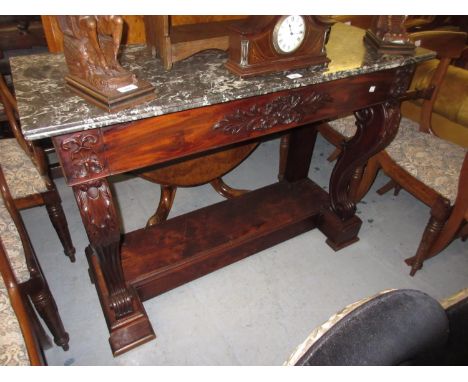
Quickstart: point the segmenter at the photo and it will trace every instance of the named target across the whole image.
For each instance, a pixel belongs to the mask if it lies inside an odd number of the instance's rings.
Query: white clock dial
[[[273,44],[278,53],[285,54],[293,52],[301,46],[305,36],[305,24],[303,16],[290,16],[285,16],[280,19],[275,27],[273,34]]]

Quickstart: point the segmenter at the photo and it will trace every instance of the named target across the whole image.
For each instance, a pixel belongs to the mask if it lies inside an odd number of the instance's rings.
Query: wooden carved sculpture
[[[376,49],[378,53],[387,54],[398,54],[409,55],[414,53],[415,47],[414,43],[410,39],[405,27],[405,21],[408,16],[394,16],[387,15],[383,16],[375,16],[372,22],[371,28],[367,30],[364,40],[371,48]]]
[[[57,16],[59,24],[64,36],[64,53],[69,73],[65,78],[69,88],[94,104],[108,111],[117,111],[147,100],[154,98],[154,87],[146,81],[138,80],[135,75],[123,68],[119,63],[117,57],[121,41],[123,26],[123,19],[119,16]]]

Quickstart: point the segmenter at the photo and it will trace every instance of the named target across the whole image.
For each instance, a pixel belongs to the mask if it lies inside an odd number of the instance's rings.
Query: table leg
[[[355,112],[357,131],[353,138],[343,143],[342,154],[339,158],[332,172],[329,185],[331,209],[342,221],[333,223],[337,226],[333,238],[329,237],[327,243],[335,249],[339,249],[358,240],[357,236],[361,223],[355,216],[356,206],[349,191],[353,176],[358,168],[364,166],[371,157],[384,149],[392,140],[397,132],[400,120],[400,112],[399,101],[390,101],[360,110]]]
[[[109,186],[106,179],[96,179],[73,187],[84,225],[90,241],[90,247],[86,250],[102,306],[110,332],[110,342],[114,355],[120,354],[134,347],[155,337],[154,333],[138,296],[132,288],[126,284],[120,257],[120,234],[119,223]]]
[[[307,178],[318,132],[316,126],[310,124],[308,125],[302,126],[291,131],[288,138],[289,147],[288,150],[282,153],[286,155],[286,162],[284,165],[284,171],[281,175],[282,179],[292,182]]]

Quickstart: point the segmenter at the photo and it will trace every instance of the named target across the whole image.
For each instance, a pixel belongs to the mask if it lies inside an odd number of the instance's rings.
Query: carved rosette
[[[313,92],[306,96],[299,94],[290,94],[278,97],[269,102],[262,105],[255,104],[250,107],[245,109],[239,108],[233,113],[226,116],[212,127],[215,130],[221,130],[225,133],[234,135],[239,134],[243,134],[256,131],[262,131],[270,129],[280,125],[284,125],[301,122],[305,116],[315,112],[329,102],[333,100],[329,94]]]
[[[109,292],[110,308],[116,313],[116,318],[120,318],[133,311],[132,300],[132,293],[126,288],[120,256],[120,231],[116,211],[112,199],[108,184],[105,179],[100,179],[81,184],[73,187],[82,218],[91,244],[97,255]]]
[[[89,178],[102,173],[105,168],[105,160],[97,153],[101,145],[101,140],[98,132],[86,132],[77,134],[63,140],[60,145],[63,152],[68,153],[68,161],[71,165],[71,175],[73,179],[78,179]]]

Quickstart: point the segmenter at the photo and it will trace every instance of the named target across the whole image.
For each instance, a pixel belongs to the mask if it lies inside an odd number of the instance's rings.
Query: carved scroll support
[[[386,148],[393,139],[397,133],[401,117],[400,108],[400,98],[408,89],[414,69],[414,65],[407,65],[396,70],[394,79],[390,89],[389,99],[384,103],[360,110],[355,112],[357,130],[353,138],[344,142],[342,146],[342,154],[338,160],[332,172],[329,188],[332,210],[344,221],[354,216],[356,207],[350,187],[354,177],[373,155]]]
[[[91,247],[93,248],[99,260],[100,265],[109,293],[109,306],[115,313],[117,319],[121,318],[133,311],[132,300],[132,293],[126,288],[120,257],[120,233],[118,221],[108,184],[104,178],[75,186],[73,188],[80,211],[90,242]]]
[[[110,173],[104,153],[105,149],[100,128],[91,131],[87,131],[54,137],[53,141],[68,183],[72,187],[90,243],[86,251],[87,256],[90,267],[90,274],[94,280],[103,311],[110,334],[109,342],[114,355],[119,355],[143,343],[154,339],[155,335],[139,297],[133,287],[126,284],[123,270],[121,256],[121,240],[119,220],[106,176]]]
[[[357,169],[361,167],[367,162],[369,158],[385,148],[395,136],[397,132],[400,120],[400,111],[398,102],[394,100],[355,112],[357,131],[354,137],[350,140],[344,143],[342,147],[342,154],[338,160],[332,172],[329,188],[332,210],[344,221],[354,216],[356,210],[356,206],[350,194],[350,184]]]

